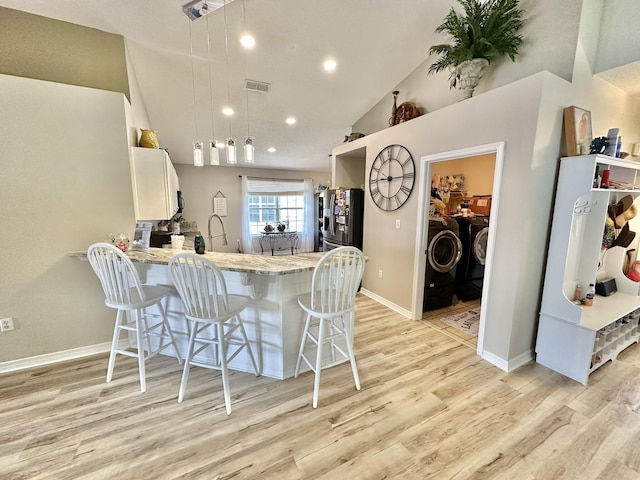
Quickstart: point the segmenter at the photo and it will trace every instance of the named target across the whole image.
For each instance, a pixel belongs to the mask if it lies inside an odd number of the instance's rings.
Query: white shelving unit
[[[132,182],[134,198],[134,204],[136,220],[168,220],[178,211],[178,200],[177,193],[179,186],[177,174],[168,154],[165,150],[148,148],[132,147],[131,162]]]
[[[590,373],[609,360],[614,360],[620,351],[639,340],[640,299],[638,285],[625,277],[622,272],[622,261],[625,255],[625,248],[615,247],[606,252],[607,265],[600,268],[600,277],[615,277],[618,291],[609,297],[596,296],[593,306],[583,306],[572,302],[577,283],[584,288],[590,283],[595,283],[600,259],[602,239],[608,206],[630,193],[634,198],[640,194],[640,163],[599,155],[587,155],[563,158],[560,167],[536,345],[537,362],[586,385]],[[610,170],[610,189],[600,188],[595,180],[604,169]]]

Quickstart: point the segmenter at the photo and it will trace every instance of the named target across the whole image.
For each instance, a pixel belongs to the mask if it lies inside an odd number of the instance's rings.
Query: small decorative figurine
[[[397,97],[399,93],[397,90],[392,92],[393,98],[393,103],[391,116],[389,120],[389,126],[393,126],[397,124],[397,118],[396,120],[397,112]]]
[[[607,137],[597,137],[592,140],[590,147],[590,154],[603,154],[609,145],[609,141],[608,143]]]

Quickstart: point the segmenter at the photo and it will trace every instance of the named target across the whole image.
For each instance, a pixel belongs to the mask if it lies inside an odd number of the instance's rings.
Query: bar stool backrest
[[[221,271],[210,261],[197,254],[184,253],[172,257],[169,262],[169,270],[175,286],[185,305],[187,318],[206,319],[225,317],[229,312],[228,294],[225,281]]]
[[[145,295],[143,290],[140,286],[142,282],[131,260],[119,249],[109,243],[96,243],[89,247],[87,257],[94,271],[99,279],[105,294],[107,306],[113,307],[135,304],[145,300]],[[135,298],[136,293],[138,298]]]
[[[355,306],[355,297],[364,273],[365,259],[363,252],[354,247],[345,246],[334,249],[329,252],[320,259],[314,270],[312,278],[311,303],[311,309],[317,312],[326,313],[339,313],[352,311]]]

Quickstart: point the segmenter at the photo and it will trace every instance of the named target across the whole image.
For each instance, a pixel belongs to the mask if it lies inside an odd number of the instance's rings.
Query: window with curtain
[[[266,223],[270,223],[274,225],[280,222],[287,223],[289,230],[302,232],[304,229],[304,197],[302,191],[289,191],[280,193],[252,192],[249,195],[249,221],[250,231],[252,235],[258,235],[262,232]]]
[[[251,238],[262,234],[266,223],[270,223],[275,226],[279,222],[288,222],[290,231],[296,231],[300,237],[299,251],[304,252],[313,251],[314,222],[313,199],[313,182],[309,179],[301,180],[267,179],[242,177],[243,185],[242,190],[244,198],[243,215],[243,250],[248,253],[256,250]]]

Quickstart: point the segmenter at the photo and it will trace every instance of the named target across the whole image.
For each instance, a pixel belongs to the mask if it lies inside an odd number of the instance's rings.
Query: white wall
[[[640,60],[640,30],[638,26],[640,22],[640,6],[636,0],[606,0],[605,7],[602,11],[600,32],[594,71],[596,73],[638,61]]]
[[[223,218],[224,225],[228,240],[228,246],[222,246],[220,237],[214,239],[214,251],[227,252],[235,252],[237,241],[241,238],[241,217],[242,213],[241,186],[239,175],[247,175],[251,177],[294,179],[310,178],[314,180],[314,185],[326,184],[330,175],[326,172],[298,172],[294,170],[276,170],[253,168],[214,166],[195,167],[190,165],[175,164],[180,184],[185,200],[184,218],[189,221],[196,221],[203,236],[207,238],[207,222],[210,215],[213,211],[213,198],[219,190],[227,199],[228,216]],[[219,222],[213,219],[212,226],[212,235],[221,233]],[[257,252],[261,252],[256,244]]]
[[[523,29],[524,43],[515,63],[507,58],[496,62],[485,72],[484,77],[476,91],[476,95],[499,87],[544,70],[571,82],[583,0],[525,0],[520,3],[525,12],[525,25]],[[428,69],[437,57],[426,57],[430,45],[425,47],[425,61],[383,98],[366,114],[353,125],[352,131],[368,134],[387,128],[393,102],[391,91],[399,89],[398,104],[407,101],[413,101],[422,112],[431,112],[460,101],[463,97],[459,90],[449,90],[448,71],[432,75],[427,75]],[[447,43],[447,38],[443,34],[442,43]],[[459,10],[459,4],[454,7]]]
[[[104,306],[104,297],[98,281],[89,264],[66,256],[67,252],[85,249],[93,242],[104,240],[109,233],[132,233],[135,222],[133,208],[125,114],[126,101],[123,94],[11,76],[0,75],[0,109],[4,119],[0,134],[0,147],[3,157],[0,178],[0,196],[10,228],[0,237],[0,317],[15,318],[16,331],[0,333],[0,362],[106,343],[111,337],[115,313]]]

